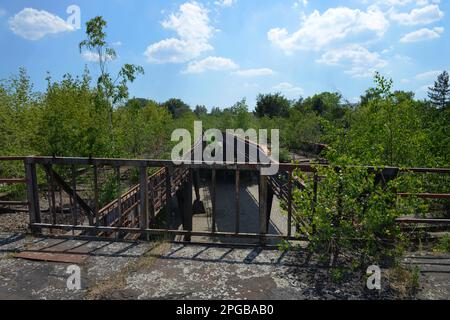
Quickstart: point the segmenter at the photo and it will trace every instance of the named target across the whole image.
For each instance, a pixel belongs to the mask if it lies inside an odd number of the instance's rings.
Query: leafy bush
[[[418,204],[418,200],[414,198],[397,198],[396,192],[404,188],[413,188],[413,181],[407,176],[402,176],[384,183],[379,172],[369,172],[366,168],[346,167],[337,168],[317,166],[317,187],[318,193],[314,194],[314,176],[295,171],[296,176],[304,181],[306,185],[305,190],[294,190],[294,202],[297,208],[295,218],[297,222],[303,222],[299,231],[299,235],[307,235],[309,242],[309,249],[320,254],[333,264],[337,263],[337,257],[351,251],[353,259],[359,259],[359,263],[372,262],[395,258],[401,247],[393,244],[404,239],[395,221],[397,217],[408,214],[413,214]]]

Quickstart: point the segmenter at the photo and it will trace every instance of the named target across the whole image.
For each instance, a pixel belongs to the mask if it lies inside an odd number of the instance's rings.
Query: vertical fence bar
[[[172,184],[171,180],[172,172],[172,168],[168,167],[165,168],[166,173],[165,177],[166,191],[166,207],[170,218],[171,216],[172,218],[172,208],[171,204],[172,194]]]
[[[212,190],[211,194],[212,210],[212,232],[215,233],[216,231],[216,171],[214,168],[212,171]]]
[[[312,215],[313,219],[316,211],[317,198],[318,194],[317,195],[318,189],[318,175],[317,171],[314,172],[313,183],[313,200],[311,204]],[[312,233],[314,234],[316,230],[316,228],[314,224],[313,225]]]
[[[48,209],[49,216],[50,215],[52,215],[53,209],[52,203],[51,190],[50,177],[48,172],[46,172],[47,190]]]
[[[235,206],[236,210],[235,215],[235,232],[238,233],[239,233],[240,227],[240,172],[239,168],[237,168],[235,174],[236,174],[235,189]]]
[[[27,197],[29,210],[30,224],[41,223],[40,208],[39,201],[38,186],[37,181],[36,166],[32,158],[27,158],[25,161],[25,168],[27,188]],[[33,233],[37,233],[39,229],[32,226],[31,229]]]
[[[138,228],[136,227],[140,227],[139,219],[140,217],[140,206],[137,205],[138,202],[139,204],[139,193],[137,192],[133,195],[134,199],[134,203],[136,203],[136,205],[133,211],[134,212],[133,215],[132,219],[133,223],[133,227]]]
[[[63,217],[64,213],[64,204],[62,188],[63,187],[59,186],[59,195],[60,205],[60,209],[61,217]]]
[[[260,170],[259,183],[259,205],[260,239],[260,244],[263,245],[266,243],[266,239],[265,235],[267,232],[267,227],[268,223],[267,218],[267,208],[268,186],[268,177],[264,175],[262,175]]]
[[[190,231],[192,231],[193,227],[192,211],[192,196],[193,178],[192,174],[193,174],[192,170],[188,170],[188,173],[187,180],[183,189],[183,230]],[[191,235],[183,237],[185,241],[191,241]]]
[[[117,200],[117,206],[118,204],[117,210],[118,216],[117,220],[118,222],[118,226],[121,227],[123,226],[122,207],[122,202],[121,187],[121,183],[120,166],[117,166],[115,170],[116,171],[117,187],[117,195],[118,193]],[[117,232],[116,235],[118,239],[120,236],[120,232]]]
[[[94,165],[93,167],[94,191],[94,206],[95,222],[95,226],[98,227],[99,225],[99,200],[98,181],[98,169],[97,165]]]
[[[49,165],[50,173],[49,180],[50,178],[49,185],[51,200],[51,206],[52,224],[56,224],[57,220],[56,213],[56,206],[55,189],[54,178],[52,165]]]
[[[149,215],[149,205],[148,182],[148,178],[147,167],[145,166],[141,166],[140,169],[140,210],[139,225],[141,229],[147,229],[148,227]]]
[[[152,223],[154,222],[155,214],[155,203],[156,199],[155,194],[155,189],[157,186],[157,181],[153,180],[155,179],[150,179],[149,184],[149,215],[150,223]],[[155,183],[156,181],[156,185]]]
[[[292,171],[288,171],[288,218],[287,216],[288,223],[287,232],[288,237],[291,237],[292,235],[292,203],[293,199],[292,194],[293,189],[292,182]]]
[[[72,199],[72,209],[73,223],[74,225],[78,225],[78,213],[77,209],[76,192],[76,169],[75,165],[72,165],[71,169],[72,177],[72,192],[73,190]]]

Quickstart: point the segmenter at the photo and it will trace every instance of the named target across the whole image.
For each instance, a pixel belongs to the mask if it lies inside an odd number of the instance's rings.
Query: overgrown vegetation
[[[310,151],[311,145],[319,143],[326,144],[327,148],[321,155],[333,165],[342,165],[340,170],[319,168],[318,192],[315,196],[313,176],[296,172],[297,177],[306,181],[306,190],[295,192],[295,202],[298,208],[297,221],[311,221],[299,230],[299,234],[308,236],[311,249],[321,254],[333,264],[337,263],[337,257],[351,251],[356,264],[378,261],[401,252],[403,236],[394,221],[396,217],[406,214],[422,214],[428,208],[427,203],[414,198],[397,199],[396,194],[399,190],[420,191],[436,188],[448,193],[448,181],[440,178],[414,178],[407,176],[382,183],[377,175],[383,171],[371,172],[367,170],[345,167],[349,164],[356,165],[395,166],[449,167],[450,127],[450,90],[447,72],[442,73],[429,93],[430,100],[417,100],[412,92],[395,91],[393,81],[376,73],[374,87],[367,90],[357,104],[348,102],[337,92],[325,92],[303,99],[289,100],[279,93],[258,95],[255,111],[251,111],[245,98],[226,108],[198,106],[193,108],[181,100],[174,98],[162,103],[140,98],[129,99],[128,85],[144,72],[142,67],[125,64],[114,77],[108,72],[107,63],[117,55],[107,42],[106,23],[100,16],[88,21],[86,28],[86,39],[80,43],[80,49],[90,50],[98,55],[100,76],[93,82],[90,70],[85,69],[81,76],[65,75],[61,81],[54,81],[49,74],[46,92],[36,92],[24,68],[16,75],[0,82],[0,155],[46,155],[55,156],[167,158],[171,148],[170,134],[174,128],[192,129],[194,120],[202,120],[204,129],[262,128],[280,130],[282,161],[290,162],[290,152],[300,149]],[[101,203],[106,203],[116,197],[117,187],[112,178],[107,179],[100,196]],[[22,164],[0,163],[0,177],[20,176],[23,171]],[[448,252],[448,236],[442,239],[436,250]],[[0,186],[0,191],[17,192],[16,187]],[[339,268],[333,275],[340,279]],[[396,246],[386,245],[395,240]]]

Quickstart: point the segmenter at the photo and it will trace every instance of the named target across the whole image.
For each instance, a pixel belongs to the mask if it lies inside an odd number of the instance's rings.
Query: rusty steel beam
[[[0,178],[0,184],[5,184],[9,185],[16,184],[26,184],[27,180],[24,178]]]
[[[0,206],[5,205],[20,206],[24,206],[28,205],[28,201],[1,201],[0,199]]]
[[[399,218],[395,220],[397,223],[406,224],[446,224],[446,225],[450,224],[450,219],[436,219],[416,218]]]
[[[450,199],[450,194],[443,194],[425,193],[398,193],[397,195],[401,197],[416,197],[424,199]]]
[[[108,227],[100,226],[98,227],[94,226],[78,225],[78,226],[58,224],[54,225],[53,224],[35,223],[32,226],[44,229],[74,230],[106,232],[121,232],[133,234],[144,234],[151,235],[168,234],[188,236],[215,237],[219,237],[234,238],[232,237],[259,239],[262,237],[265,239],[306,240],[308,239],[305,237],[288,237],[283,235],[275,234],[244,233],[237,234],[233,232],[222,232],[194,231],[185,230],[159,229],[145,229],[121,227]]]
[[[57,174],[53,169],[48,166],[44,166],[45,171],[49,174],[53,173],[53,176],[55,180],[63,189],[68,195],[75,195],[75,197],[76,201],[85,212],[89,220],[89,224],[94,224],[94,219],[93,221],[94,213],[88,204],[75,192],[72,189],[64,180],[64,179]]]
[[[40,156],[38,157],[27,157],[32,161],[40,164],[81,165],[132,166],[138,167],[142,166],[151,167],[176,167],[180,165],[174,163],[170,160],[138,159],[123,159],[119,158],[115,159],[107,158],[92,158],[70,157],[46,157]],[[194,169],[208,168],[211,169],[226,169],[235,170],[239,168],[241,170],[259,170],[270,166],[272,164],[263,164],[255,162],[233,163],[215,164],[217,163],[203,161],[199,163],[192,161],[187,161],[182,164],[185,168]],[[450,174],[450,168],[413,168],[383,167],[361,166],[347,166],[347,168],[364,168],[376,171],[383,170],[397,170],[404,173],[410,172],[415,173],[433,173]],[[279,167],[281,171],[298,170],[306,172],[315,172],[317,166],[324,167],[332,167],[338,169],[343,167],[321,164],[288,164],[278,163]],[[20,160],[24,160],[26,157],[3,157],[4,161]],[[2,159],[0,156],[0,162]]]

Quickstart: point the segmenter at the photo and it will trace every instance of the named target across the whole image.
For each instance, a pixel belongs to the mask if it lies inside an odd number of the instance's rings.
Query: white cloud
[[[293,8],[297,8],[302,6],[303,7],[307,7],[308,3],[308,0],[296,0],[293,5]]]
[[[167,63],[165,62],[178,63],[186,62],[196,58],[205,52],[214,49],[209,43],[209,39],[213,36],[215,29],[210,25],[209,21],[208,10],[201,5],[195,2],[186,2],[180,6],[179,11],[175,14],[171,14],[170,17],[162,22],[162,26],[166,29],[173,30],[177,33],[178,38],[169,38],[150,45],[144,53],[147,58],[148,62],[155,63]]]
[[[398,22],[403,25],[408,25],[429,24],[438,21],[444,16],[444,13],[440,10],[438,5],[433,4],[420,8],[414,8],[411,12],[407,13],[397,13],[396,10],[391,10],[389,14],[390,19]]]
[[[218,0],[213,3],[216,5],[222,7],[229,7],[236,3],[238,1],[236,0]]]
[[[282,82],[272,88],[274,90],[289,94],[299,95],[304,93],[304,90],[300,87],[295,86],[290,83],[286,82]]]
[[[375,5],[381,6],[385,6],[390,8],[393,7],[403,7],[409,5],[421,6],[425,6],[431,4],[431,3],[435,4],[439,4],[441,0],[369,0],[362,0],[361,2],[365,4],[372,3]]]
[[[274,75],[275,73],[272,69],[266,68],[261,68],[257,69],[247,69],[239,70],[233,73],[239,76],[246,77],[250,77],[269,76]]]
[[[302,24],[300,29],[291,34],[284,28],[276,28],[270,29],[267,35],[272,44],[281,49],[287,54],[291,54],[298,50],[320,50],[326,48],[335,43],[341,41],[359,37],[363,37],[365,41],[375,37],[380,37],[385,34],[389,26],[389,22],[381,11],[375,7],[371,7],[366,11],[362,11],[358,9],[352,9],[344,7],[331,8],[321,14],[316,10],[311,14],[303,19]]]
[[[440,27],[438,27],[433,29],[423,28],[416,31],[414,31],[403,36],[400,40],[400,42],[405,43],[417,42],[421,41],[434,39],[439,38],[440,38],[440,34],[444,33],[444,28]]]
[[[415,77],[415,79],[420,80],[424,80],[433,79],[437,78],[440,73],[441,75],[441,71],[435,70],[431,70],[433,71],[429,71],[418,74]]]
[[[98,53],[91,51],[83,51],[81,54],[82,58],[87,61],[90,62],[97,62],[99,61],[99,57]],[[115,59],[111,56],[107,56],[106,60],[109,61],[111,61]]]
[[[359,45],[349,45],[349,46],[342,48],[330,50],[324,53],[316,62],[327,65],[341,65],[350,68],[344,72],[351,75],[354,77],[367,77],[372,76],[375,71],[386,66],[387,65],[387,61],[381,58],[380,54],[376,52],[372,52],[365,48]]]
[[[31,8],[25,8],[9,20],[10,29],[16,34],[28,40],[38,40],[49,34],[56,34],[58,33],[75,31],[74,27],[59,17],[43,10],[38,10]]]
[[[220,57],[215,57],[211,56],[206,58],[199,61],[194,61],[189,63],[186,69],[181,72],[187,74],[195,74],[202,73],[206,71],[217,71],[234,70],[238,68],[238,65],[231,60],[226,58]]]

